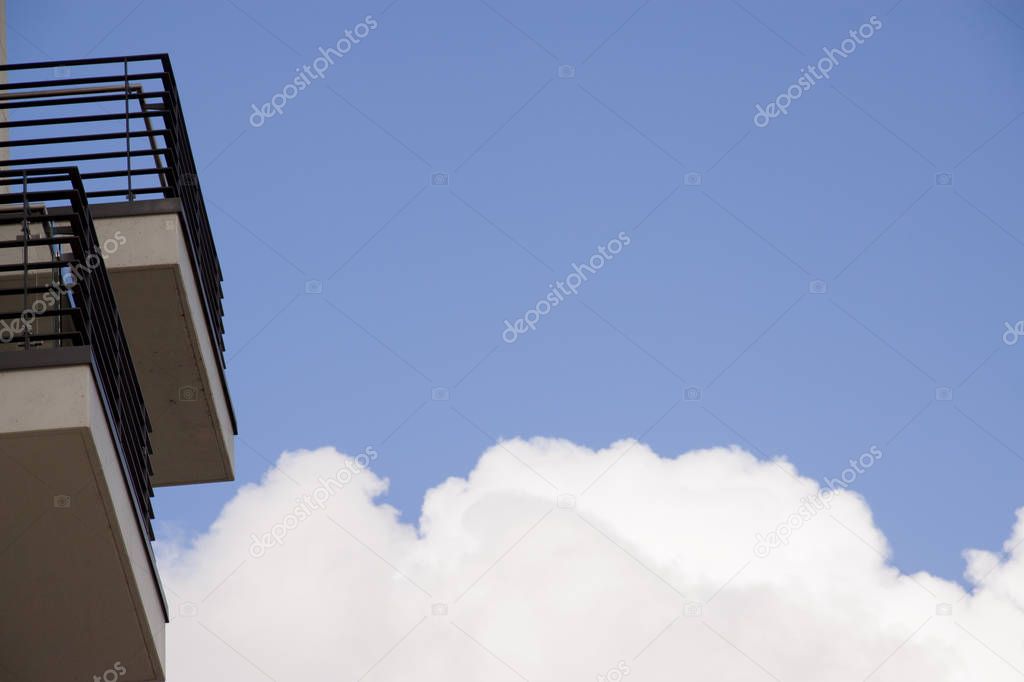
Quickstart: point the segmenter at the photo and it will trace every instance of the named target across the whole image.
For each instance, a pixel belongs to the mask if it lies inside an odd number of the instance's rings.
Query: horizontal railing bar
[[[26,270],[31,271],[63,268],[78,262],[72,258],[71,260],[56,259],[50,262],[38,262],[7,264],[0,264],[0,272],[21,272]]]
[[[33,181],[35,176],[42,175],[59,175],[64,179],[65,183],[71,183],[78,171],[77,167],[70,166],[64,167],[53,167],[45,169],[28,169],[6,170],[0,170],[0,178],[22,178],[26,176],[29,182]]]
[[[67,96],[58,98],[57,94],[62,93],[66,95],[69,91],[63,90],[54,91],[54,94],[40,94],[41,90],[30,93],[12,93],[8,94],[0,93],[0,109],[11,109],[30,108],[38,106],[54,106],[109,102],[115,101],[122,102],[127,98],[134,100],[145,100],[153,98],[163,98],[170,94],[164,91],[131,92],[126,95],[122,87],[120,90],[114,90],[115,94],[105,95]],[[15,101],[20,99],[26,101]]]
[[[90,196],[97,198],[136,195],[162,194],[167,195],[171,192],[172,188],[163,185],[154,187],[134,187],[129,191],[127,188],[119,190],[107,190],[90,192]]]
[[[120,64],[124,62],[134,63],[145,61],[159,61],[163,62],[168,59],[167,53],[152,53],[147,54],[112,57],[82,58],[76,59],[42,61],[38,62],[30,62],[0,65],[0,71],[13,71],[64,66],[78,66],[112,64]]]
[[[137,150],[114,152],[109,152],[42,157],[27,159],[11,159],[0,161],[0,166],[11,167],[22,164],[34,164],[63,163],[69,161],[79,161],[121,158],[128,156],[137,157],[151,156],[155,154],[168,154],[172,151],[167,148],[158,148],[154,150]]]
[[[165,129],[155,129],[151,131],[147,130],[139,131],[86,134],[80,135],[66,136],[59,138],[33,138],[21,140],[5,141],[0,141],[0,148],[58,144],[59,143],[68,143],[109,140],[122,140],[128,137],[136,138],[166,135],[170,132]]]
[[[50,86],[90,85],[101,83],[123,83],[125,79],[124,75],[117,75],[113,76],[99,76],[33,81],[26,81],[11,83],[0,83],[0,91],[17,90]],[[165,72],[147,72],[145,73],[129,73],[128,81],[164,79],[169,75]],[[10,70],[0,66],[0,71]]]
[[[79,197],[78,193],[66,190],[33,190],[31,196],[30,201],[48,201],[59,200],[72,201]],[[15,205],[20,207],[22,200],[20,193],[17,195],[0,193],[0,206],[9,205]],[[0,180],[0,186],[20,185],[21,184],[18,180],[10,181]],[[54,176],[54,180],[46,180],[47,184],[54,184],[60,181],[58,176]],[[39,217],[38,213],[35,217]]]
[[[6,121],[0,122],[0,129],[5,129],[51,125],[60,125],[78,123],[87,123],[107,121],[122,121],[126,118],[135,119],[146,119],[168,113],[166,109],[149,109],[145,111],[111,114],[100,114],[84,115],[38,119],[30,119],[15,121]]]
[[[33,318],[50,318],[71,316],[71,311],[75,310],[73,307],[66,309],[58,309],[46,310],[42,312],[36,312],[32,309],[31,313]],[[26,313],[22,312],[0,312],[0,319],[17,319]]]
[[[82,333],[78,331],[71,331],[55,334],[38,334],[15,336],[13,337],[5,344],[0,343],[0,349],[5,345],[18,345],[27,342],[61,341],[70,340],[77,340],[77,345],[84,345],[84,337]]]
[[[84,173],[80,174],[83,180],[90,179],[98,179],[122,177],[127,177],[129,171],[125,170],[116,170],[114,171],[101,171]],[[133,168],[129,173],[133,176],[147,175],[166,174],[170,173],[167,168],[151,168],[139,169]],[[95,196],[95,192],[89,192],[90,196]]]
[[[4,297],[27,294],[43,294],[50,293],[56,290],[59,292],[67,286],[61,282],[52,282],[47,286],[34,286],[26,288],[22,288],[0,289],[0,297]]]
[[[20,212],[20,207],[9,205],[4,206],[0,206],[0,224],[20,224],[24,222],[26,218],[30,226],[43,225],[54,222],[55,218],[54,214],[48,213],[30,213],[27,216]]]
[[[79,241],[77,237],[73,235],[64,235],[66,236],[46,237],[34,237],[27,240],[20,239],[14,240],[0,241],[0,249],[11,248],[21,248],[25,246],[31,247],[38,246],[46,246],[64,244],[68,244]]]

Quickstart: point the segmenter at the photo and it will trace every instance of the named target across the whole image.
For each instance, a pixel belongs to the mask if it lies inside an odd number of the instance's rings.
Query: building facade
[[[222,275],[170,60],[166,54],[0,65],[0,508],[0,682],[58,682],[80,680],[160,681],[166,678],[164,636],[168,613],[152,549],[153,496],[160,487],[232,480],[234,475],[233,439],[237,429],[224,374]]]

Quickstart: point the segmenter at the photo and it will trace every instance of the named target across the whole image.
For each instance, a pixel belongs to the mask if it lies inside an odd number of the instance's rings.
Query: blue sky
[[[229,378],[238,418],[237,483],[158,491],[158,519],[165,531],[203,531],[240,484],[257,480],[282,451],[331,445],[352,454],[373,446],[380,454],[374,469],[392,480],[386,500],[415,521],[425,489],[470,470],[483,449],[499,437],[547,435],[597,447],[637,436],[663,454],[736,443],[765,458],[784,455],[811,478],[838,476],[852,458],[876,445],[885,457],[853,485],[871,505],[902,569],[959,578],[964,547],[998,548],[1024,498],[1023,347],[1003,343],[1004,324],[1024,319],[1024,210],[1018,196],[1024,138],[1024,10],[1005,0],[866,2],[551,2],[480,0],[285,3],[243,0],[84,2],[8,2],[10,61],[167,51],[172,57],[226,277]],[[505,321],[520,318],[561,280],[624,230],[631,243],[512,345],[501,340]],[[755,105],[766,105],[874,15],[883,26],[766,127],[754,125]],[[249,115],[370,14],[378,26],[273,117],[254,128]],[[700,400],[685,400],[687,388],[700,388]]]

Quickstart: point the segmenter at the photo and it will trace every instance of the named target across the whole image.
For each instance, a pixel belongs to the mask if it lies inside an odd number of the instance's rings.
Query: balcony
[[[0,523],[0,680],[88,680],[119,663],[127,670],[124,681],[164,680],[164,630],[167,613],[152,554],[149,420],[103,256],[108,247],[99,238],[91,218],[84,186],[76,168],[38,168],[0,172],[0,251],[0,495],[4,509]],[[53,642],[53,651],[45,654],[40,642]]]
[[[173,74],[166,54],[49,62],[0,66],[9,79],[0,88],[0,126],[11,138],[0,142],[11,158],[0,161],[0,169],[33,169],[57,164],[78,166],[100,242],[114,245],[107,256],[106,265],[152,424],[154,459],[153,486],[233,480],[234,474],[233,437],[237,430],[225,377],[221,273]]]

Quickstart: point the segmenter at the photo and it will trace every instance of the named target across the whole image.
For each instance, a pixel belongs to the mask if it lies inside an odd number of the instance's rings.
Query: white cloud
[[[374,501],[388,484],[357,461],[328,448],[284,454],[259,484],[242,487],[207,533],[190,545],[161,544],[162,572],[173,615],[167,635],[170,682],[357,680],[597,680],[782,680],[788,682],[866,680],[1019,680],[1024,678],[1024,544],[1024,513],[1020,513],[1003,557],[973,550],[965,554],[973,592],[927,574],[904,575],[886,562],[887,542],[862,498],[845,490],[831,498],[828,508],[803,516],[785,543],[760,558],[754,552],[757,533],[768,534],[819,491],[787,462],[764,462],[738,449],[702,450],[667,459],[630,440],[597,452],[560,440],[507,441],[486,451],[468,479],[452,478],[426,494],[419,530],[398,521],[396,509]],[[252,543],[266,533],[278,535],[259,552]]]

